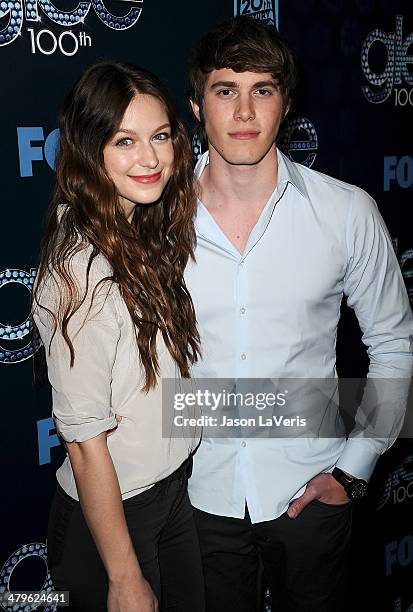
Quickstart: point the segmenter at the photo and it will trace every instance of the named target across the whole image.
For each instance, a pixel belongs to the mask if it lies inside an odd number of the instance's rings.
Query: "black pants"
[[[160,602],[160,609],[166,612],[204,612],[204,594],[201,561],[198,540],[194,523],[192,510],[187,493],[187,479],[191,461],[187,461],[177,471],[148,490],[123,502],[126,520],[130,534],[143,574]],[[74,500],[58,487],[51,509],[48,530],[48,563],[55,590],[70,590],[70,607],[64,609],[82,612],[102,612],[107,610],[108,581],[106,572],[84,518],[79,502]]]
[[[345,609],[346,598],[352,509],[351,504],[339,505],[328,505],[316,500],[310,503],[296,519],[290,519],[286,513],[274,520],[252,524],[247,511],[244,520],[213,515],[194,508],[194,516],[199,534],[205,579],[207,612],[254,612],[261,609],[262,580],[270,588],[273,612],[338,612]]]

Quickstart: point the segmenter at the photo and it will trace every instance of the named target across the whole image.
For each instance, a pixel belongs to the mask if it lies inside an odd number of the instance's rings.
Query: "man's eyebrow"
[[[252,88],[258,88],[271,87],[276,88],[279,86],[278,85],[277,81],[273,80],[266,80],[264,81],[260,81],[254,84]]]
[[[233,88],[237,88],[239,84],[234,81],[217,81],[213,83],[210,88],[213,89],[221,87]]]
[[[221,87],[232,88],[238,88],[239,84],[234,81],[226,81],[220,80],[222,81],[217,81],[213,83],[210,87],[211,90]],[[254,83],[251,87],[251,89],[254,89],[266,87],[272,87],[276,89],[278,85],[277,81],[273,80],[265,80]]]

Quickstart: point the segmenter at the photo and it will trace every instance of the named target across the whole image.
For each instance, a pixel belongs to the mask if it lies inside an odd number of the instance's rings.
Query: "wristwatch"
[[[367,481],[353,477],[349,475],[344,472],[339,468],[335,467],[332,472],[332,476],[342,485],[346,492],[350,500],[356,500],[361,498],[365,496],[367,492]]]

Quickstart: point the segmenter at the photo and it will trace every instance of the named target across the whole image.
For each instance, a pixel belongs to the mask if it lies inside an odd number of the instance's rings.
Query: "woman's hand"
[[[114,433],[117,429],[118,426],[122,420],[123,417],[119,415],[115,414],[115,418],[117,423],[116,427],[106,432],[106,436],[108,437]]]
[[[159,612],[158,601],[149,584],[140,573],[140,576],[132,575],[125,575],[124,579],[119,583],[114,584],[110,582],[108,596],[108,612]]]
[[[107,447],[107,436],[105,431],[94,438],[81,443],[73,442],[67,444],[68,453],[73,469],[83,513],[107,573],[109,582],[108,603],[108,612],[158,612],[159,608],[156,598],[149,585],[143,576],[134,549],[126,523],[119,484],[113,462]]]

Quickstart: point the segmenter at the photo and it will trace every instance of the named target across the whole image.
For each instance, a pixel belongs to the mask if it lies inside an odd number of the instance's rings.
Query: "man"
[[[246,17],[235,18],[207,34],[193,53],[189,68],[189,95],[195,117],[207,135],[209,150],[198,162],[196,172],[199,179],[196,262],[188,265],[186,280],[195,304],[201,337],[203,359],[195,369],[195,377],[215,379],[335,379],[335,340],[342,296],[346,296],[358,319],[369,354],[371,378],[408,379],[412,371],[412,316],[400,272],[385,226],[373,200],[362,190],[291,162],[274,146],[280,126],[289,110],[296,80],[293,56],[274,28]],[[344,600],[351,520],[351,499],[363,494],[379,455],[390,445],[401,426],[405,406],[399,402],[378,436],[257,438],[205,438],[195,456],[190,491],[201,542],[209,612],[251,612],[257,609],[260,566],[265,572],[276,610],[327,612],[340,610]]]

